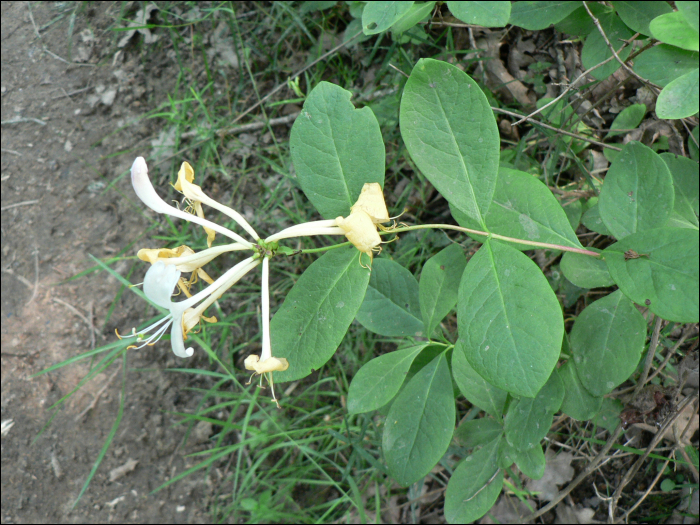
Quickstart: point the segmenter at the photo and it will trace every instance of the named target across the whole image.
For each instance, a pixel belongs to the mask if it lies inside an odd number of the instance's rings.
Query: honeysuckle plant
[[[645,348],[648,324],[642,312],[678,323],[698,322],[698,203],[697,162],[659,153],[636,141],[623,145],[603,179],[592,188],[598,196],[565,210],[540,178],[501,162],[498,130],[492,109],[478,85],[458,67],[437,60],[420,59],[405,84],[400,103],[400,132],[413,164],[447,201],[456,224],[386,225],[391,220],[383,197],[385,150],[378,122],[370,108],[355,109],[349,91],[322,81],[309,94],[291,132],[290,147],[298,184],[323,219],[292,226],[262,240],[240,215],[207,197],[194,183],[191,168],[184,163],[176,188],[184,193],[191,214],[164,203],[151,186],[143,159],[135,160],[131,176],[137,196],[153,210],[198,224],[232,240],[197,253],[187,248],[141,250],[138,257],[152,264],[143,285],[148,298],[171,313],[138,336],[143,344],[153,344],[170,326],[173,349],[178,356],[193,355],[182,340],[204,315],[206,307],[255,266],[262,264],[262,353],[245,358],[245,367],[271,384],[302,379],[330,360],[354,320],[377,334],[404,341],[397,350],[371,359],[353,378],[346,403],[350,416],[389,406],[381,445],[389,473],[403,486],[422,480],[442,460],[452,471],[445,495],[445,514],[449,522],[470,522],[482,516],[494,504],[513,465],[535,480],[544,474],[545,458],[541,443],[558,411],[578,420],[594,419],[603,408],[604,397],[634,375]],[[310,235],[344,236],[349,241],[308,251],[325,251],[302,274],[270,319],[268,272],[274,257],[296,253],[282,244],[287,239]],[[428,258],[418,280],[410,271],[386,256],[375,257],[383,237],[428,227],[453,231],[453,243]],[[579,289],[604,288],[604,295],[583,308],[566,333],[560,300],[540,267],[523,250],[542,249],[561,259],[558,268],[564,278]],[[247,250],[254,252],[215,281],[201,267],[221,254]],[[215,207],[243,228],[252,241],[205,219],[201,204]],[[457,426],[453,385],[483,416]],[[600,248],[582,245],[576,232],[581,222],[607,240]],[[460,243],[466,235],[482,245],[468,260]],[[447,449],[455,437],[469,454],[456,457]],[[451,330],[441,322],[456,309],[457,330]],[[170,298],[177,286],[189,297],[178,303]],[[194,294],[192,286],[199,278],[209,286]],[[585,144],[576,153],[585,156]]]

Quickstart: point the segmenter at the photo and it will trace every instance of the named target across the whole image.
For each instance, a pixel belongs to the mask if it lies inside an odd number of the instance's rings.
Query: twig
[[[583,79],[591,72],[609,62],[613,60],[616,56],[612,56],[607,59],[583,72],[580,76],[570,83],[562,93],[551,101],[520,120],[511,125],[516,126],[525,121],[538,114],[548,107],[556,103],[568,93],[579,81]],[[628,41],[625,41],[618,52],[628,46],[634,37]]]
[[[35,118],[29,117],[18,117],[13,119],[2,121],[0,123],[1,125],[21,123],[28,122],[33,122],[39,124],[43,126],[46,125],[46,122]]]
[[[13,150],[2,148],[1,151],[5,153],[8,153],[13,154],[19,156],[23,156],[21,153],[14,150]],[[5,180],[4,178],[1,180]]]
[[[39,285],[39,274],[38,253],[38,249],[35,247],[33,251],[35,267],[35,280],[33,288],[33,292],[31,297],[25,306],[30,304],[35,298],[37,294]]]
[[[621,149],[586,137],[572,133],[568,131],[548,125],[539,121],[532,119],[528,115],[521,120],[532,120],[533,124],[540,126],[553,131],[581,140],[606,148],[616,151],[621,151]],[[523,117],[520,114],[499,108],[493,107],[491,109],[495,112],[501,113],[515,117]]]
[[[644,493],[632,507],[625,512],[623,516],[612,522],[614,523],[618,523],[622,521],[626,521],[628,517],[647,497],[653,488],[655,487],[662,475],[664,475],[666,468],[670,462],[670,460],[668,457],[661,469],[659,469],[657,474],[653,481],[649,485],[647,489]],[[611,501],[611,505],[609,505],[609,516],[611,520],[613,515],[612,502],[612,498],[605,498],[610,501]]]
[[[58,298],[52,298],[53,301],[66,307],[72,311],[76,315],[82,319],[88,327],[91,333],[91,337],[94,347],[94,334],[102,336],[87,317],[74,307],[68,303]]]
[[[301,112],[296,112],[285,116],[271,119],[266,122],[262,121],[254,122],[231,128],[226,128],[226,134],[234,134],[262,129],[267,126],[273,126],[287,124],[293,121]],[[182,133],[181,138],[188,138],[199,134],[199,130]],[[219,130],[219,132],[224,130]]]
[[[14,208],[22,206],[34,204],[39,202],[38,198],[37,200],[22,201],[22,202],[17,203],[4,206],[0,208],[0,211],[5,211]]]
[[[635,399],[646,383],[648,377],[649,371],[651,368],[659,340],[660,333],[663,320],[657,316],[655,325],[649,345],[645,362],[644,368],[632,395],[632,399]]]
[[[64,90],[64,94],[53,97],[52,98],[51,100],[54,100],[67,97],[69,98],[73,95],[86,91],[92,88],[91,86],[87,86],[87,87],[79,89],[75,91],[69,93]]]
[[[631,480],[640,468],[646,459],[656,447],[656,446],[663,438],[666,431],[675,421],[680,415],[684,408],[697,399],[698,395],[697,393],[692,396],[685,399],[677,408],[677,410],[672,417],[668,418],[664,425],[659,429],[644,453],[626,473],[621,480],[613,495],[612,509],[613,511],[625,487]],[[613,520],[613,515],[609,515],[612,522]]]
[[[661,87],[643,78],[635,72],[622,60],[614,49],[603,29],[598,19],[593,14],[584,0],[583,5],[590,16],[614,57],[628,73],[644,84],[657,90],[657,95],[661,88]],[[631,38],[633,39],[640,35],[637,33]]]
[[[117,368],[104,385],[95,395],[92,401],[89,406],[85,408],[82,412],[75,417],[75,421],[77,422],[88,412],[95,407],[98,401],[101,396],[109,386],[119,372],[121,368]]]

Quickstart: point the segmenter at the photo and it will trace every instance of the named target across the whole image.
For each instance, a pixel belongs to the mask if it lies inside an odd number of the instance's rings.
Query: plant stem
[[[498,234],[480,231],[453,225],[445,224],[431,224],[429,225],[417,225],[400,228],[393,228],[387,231],[379,232],[382,235],[397,233],[414,230],[435,228],[438,229],[449,229],[483,236],[510,242],[528,245],[539,248],[546,248],[572,252],[595,257],[600,258],[601,254],[585,249],[547,243],[538,242],[504,236]]]

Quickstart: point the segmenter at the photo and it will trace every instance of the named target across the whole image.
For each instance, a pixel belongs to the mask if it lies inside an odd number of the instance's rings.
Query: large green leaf
[[[612,277],[625,295],[638,304],[648,306],[651,311],[667,320],[679,322],[698,322],[699,313],[698,300],[698,230],[675,228],[660,228],[633,234],[605,249],[605,259]],[[625,259],[625,253],[633,249],[640,257]]]
[[[467,264],[460,285],[457,311],[460,338],[463,342],[467,359],[477,373],[493,385],[516,395],[534,397],[547,381],[559,357],[564,329],[561,308],[551,287],[539,268],[529,257],[507,245],[489,239]]]
[[[546,185],[532,175],[521,171],[500,167],[492,203],[484,218],[489,231],[502,235],[525,240],[582,248],[563,209]],[[452,214],[461,226],[473,229],[480,229],[479,223],[454,209]],[[520,249],[526,250],[533,249],[531,245],[513,244]],[[481,242],[486,239],[482,236],[470,235]]]
[[[375,358],[361,368],[354,377],[349,389],[347,405],[349,414],[363,413],[381,408],[387,403],[398,393],[415,358],[428,345],[426,343],[391,352]]]
[[[553,415],[560,409],[564,396],[564,385],[556,369],[546,383],[534,398],[522,398],[515,400],[511,403],[505,416],[504,426],[506,442],[519,451],[526,451],[536,447],[548,432],[553,420]]]
[[[615,118],[610,127],[610,131],[605,138],[607,138],[623,134],[635,129],[642,121],[646,112],[646,106],[643,104],[632,104],[619,113]]]
[[[650,30],[653,36],[662,42],[688,50],[695,51],[699,51],[699,36],[698,32],[688,21],[682,12],[678,11],[665,14],[657,17],[650,22]]]
[[[698,69],[698,52],[684,50],[667,44],[663,44],[652,47],[640,54],[635,60],[633,69],[636,73],[652,82],[661,86],[665,86],[674,80],[690,72]]]
[[[420,312],[418,283],[413,275],[405,268],[399,264],[389,259],[375,259],[372,266],[372,270],[368,288],[362,305],[356,316],[357,320],[366,328],[381,335],[390,336],[419,336],[424,334],[424,328]]]
[[[399,20],[410,10],[414,3],[413,1],[375,1],[371,2],[367,2],[362,13],[362,24],[363,30],[366,35],[370,35],[380,33],[390,28],[393,24]]]
[[[699,8],[699,4],[697,1],[679,0],[675,2],[677,8],[684,16],[687,22],[696,32],[700,31]]]
[[[699,208],[700,192],[698,163],[688,158],[677,156],[671,153],[661,153],[661,157],[667,165],[672,176],[674,184],[675,201],[685,201],[695,215],[700,213]]]
[[[700,70],[696,68],[671,82],[664,88],[657,99],[656,112],[658,117],[664,119],[679,119],[689,117],[699,112],[700,102],[699,103],[700,94],[699,86],[700,76]]]
[[[302,189],[313,205],[325,219],[334,219],[339,216],[346,216],[357,199],[365,183],[376,182],[383,186],[384,182],[385,150],[378,122],[370,108],[356,109],[350,101],[351,93],[333,84],[321,82],[311,92],[305,102],[303,110],[293,125],[290,136],[290,147],[297,178]]]
[[[646,339],[646,322],[633,303],[618,290],[586,307],[577,318],[570,335],[570,346],[579,379],[588,392],[594,396],[601,396],[610,392],[617,386],[629,378],[636,368]]]
[[[456,244],[451,244],[427,261],[423,267],[419,285],[420,308],[425,328],[425,335],[430,336],[435,328],[442,320],[455,306],[457,302],[457,293],[459,285],[466,263],[466,259],[460,246]]]
[[[501,418],[506,402],[509,393],[490,384],[477,373],[467,360],[463,339],[459,339],[456,344],[452,354],[452,371],[455,382],[462,393],[468,401],[496,418]]]
[[[529,30],[539,30],[544,29],[562,20],[579,7],[578,2],[562,1],[520,1],[512,4],[509,23]]]
[[[444,512],[447,523],[471,523],[480,518],[490,510],[501,492],[503,485],[503,471],[499,469],[497,462],[499,445],[501,440],[497,438],[469,456],[457,467],[448,482],[445,498]]]
[[[581,421],[586,421],[592,419],[600,410],[603,400],[603,396],[592,396],[583,386],[579,378],[573,361],[569,360],[557,370],[564,384],[565,390],[565,395],[561,407],[561,411],[574,419]]]
[[[303,378],[326,363],[337,349],[362,303],[369,280],[369,270],[360,266],[357,250],[352,245],[329,251],[312,263],[300,277],[271,321],[271,342],[274,356],[286,358],[290,367],[285,371],[275,373],[275,381],[282,382]]]
[[[610,275],[604,260],[581,254],[570,252],[565,252],[561,260],[560,267],[566,278],[573,284],[581,288],[588,288],[607,287],[613,285],[614,281]],[[600,250],[593,249],[595,252]]]
[[[410,29],[423,20],[430,16],[434,7],[436,2],[430,1],[412,5],[410,9],[399,19],[391,26],[392,33],[398,35]]]
[[[620,50],[623,40],[628,40],[632,37],[633,33],[612,10],[599,17],[599,21],[608,39],[620,58],[624,61],[629,55],[631,51],[631,45]],[[597,27],[587,37],[581,53],[581,60],[584,68],[588,69],[603,62],[612,56],[612,52]],[[619,62],[614,59],[591,72],[592,77],[602,81],[621,67]]]
[[[441,353],[415,375],[396,398],[387,416],[382,441],[382,447],[387,465],[391,474],[399,484],[406,486],[421,479],[429,473],[445,453],[451,441],[455,425],[455,405],[449,369],[445,355]]]
[[[486,27],[503,27],[508,23],[511,11],[511,3],[508,1],[448,1],[447,4],[451,14],[463,22]]]
[[[546,465],[545,456],[541,445],[537,444],[531,448],[521,451],[509,445],[505,439],[501,441],[499,452],[499,464],[503,469],[515,462],[523,474],[532,479],[539,479],[543,477]]]
[[[639,142],[631,141],[625,145],[607,172],[598,202],[600,216],[609,230],[617,239],[621,239],[633,233],[663,226],[670,216],[673,209],[674,199],[673,179],[665,163],[657,153]]]
[[[632,30],[647,36],[651,35],[649,24],[652,20],[658,16],[671,12],[672,10],[669,4],[664,1],[614,1],[613,5],[623,22]]]
[[[485,445],[499,438],[503,432],[503,423],[499,420],[484,417],[484,418],[466,421],[460,424],[455,432],[454,437],[460,446],[467,448],[473,448]]]
[[[413,161],[448,202],[481,224],[490,205],[496,183],[499,159],[499,136],[494,116],[486,97],[476,83],[467,75],[453,65],[431,59],[420,59],[414,68],[403,92],[400,113],[400,125],[402,136]]]

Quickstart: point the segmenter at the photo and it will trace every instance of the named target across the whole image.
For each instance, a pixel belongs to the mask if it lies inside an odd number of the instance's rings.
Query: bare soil
[[[151,491],[192,465],[185,455],[198,449],[196,435],[183,445],[186,427],[175,425],[174,412],[191,412],[199,399],[182,393],[184,379],[163,371],[176,363],[173,354],[160,348],[128,353],[129,378],[122,387],[122,362],[118,360],[91,380],[56,411],[48,408],[76,388],[95,363],[87,359],[37,377],[31,377],[48,367],[113,340],[115,327],[125,331],[139,322],[145,306],[126,291],[105,326],[110,307],[121,285],[103,270],[72,281],[67,279],[94,265],[88,254],[102,259],[116,255],[143,233],[149,223],[134,201],[126,174],[134,157],[144,153],[147,140],[159,134],[152,121],[138,119],[156,98],[163,97],[175,80],[158,56],[149,64],[163,74],[148,74],[129,48],[117,49],[114,28],[121,3],[91,3],[71,21],[74,3],[2,2],[2,239],[2,523],[93,522],[197,523],[209,521],[203,510],[209,490],[203,473],[188,477],[151,496]],[[71,510],[114,424],[122,394],[125,398],[125,411],[116,435],[80,504]],[[115,266],[116,271],[127,276],[133,263],[125,260]],[[131,279],[137,283],[144,269],[137,267]],[[116,479],[114,469],[121,467],[125,473]]]

